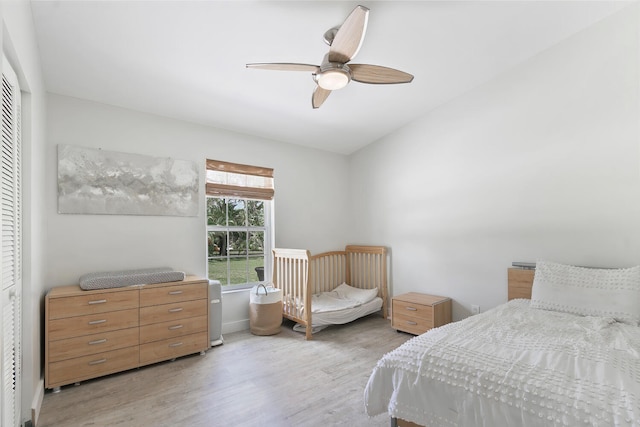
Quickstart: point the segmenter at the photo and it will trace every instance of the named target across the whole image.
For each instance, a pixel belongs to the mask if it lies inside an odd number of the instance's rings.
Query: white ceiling
[[[221,128],[340,153],[351,153],[490,79],[626,6],[626,2],[606,1],[362,1],[61,1],[33,1],[32,9],[47,91]],[[297,62],[319,64],[328,49],[322,38],[326,30],[341,23],[358,3],[370,8],[368,28],[362,48],[353,62],[389,66],[415,75],[413,83],[401,85],[368,85],[355,82],[332,94],[318,111],[311,108],[311,95],[315,85],[309,73],[246,69],[247,62]]]

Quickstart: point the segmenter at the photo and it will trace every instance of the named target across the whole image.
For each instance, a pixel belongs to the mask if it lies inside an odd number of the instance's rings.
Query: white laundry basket
[[[250,332],[256,335],[274,335],[279,333],[281,329],[282,319],[282,290],[260,284],[252,288],[250,294]]]

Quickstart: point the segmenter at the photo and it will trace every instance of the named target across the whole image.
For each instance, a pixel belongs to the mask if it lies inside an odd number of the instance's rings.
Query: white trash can
[[[282,290],[260,284],[251,288],[250,297],[250,332],[256,335],[274,335],[279,333],[281,329],[282,319]]]

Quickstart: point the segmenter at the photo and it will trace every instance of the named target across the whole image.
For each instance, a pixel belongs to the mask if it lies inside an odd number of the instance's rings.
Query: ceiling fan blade
[[[408,83],[412,81],[414,77],[413,75],[388,67],[366,64],[349,64],[348,66],[351,71],[352,79],[361,83],[378,84],[389,84]]]
[[[266,69],[270,70],[293,71],[303,71],[318,72],[320,68],[319,66],[310,64],[292,63],[250,63],[245,65],[247,68]]]
[[[312,105],[314,109],[316,109],[320,107],[328,97],[332,91],[324,89],[319,86],[317,86],[313,93],[312,98]]]
[[[330,62],[345,63],[350,61],[358,52],[362,44],[365,35],[368,19],[369,9],[363,6],[359,5],[349,15],[337,32],[331,44],[328,59]]]

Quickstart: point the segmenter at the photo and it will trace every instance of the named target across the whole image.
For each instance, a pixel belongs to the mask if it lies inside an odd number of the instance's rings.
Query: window
[[[271,266],[266,262],[273,247],[272,225],[273,173],[271,169],[211,160],[207,160],[206,208],[207,228],[207,258],[208,278],[221,281],[224,290],[242,289],[252,286],[270,276]]]

